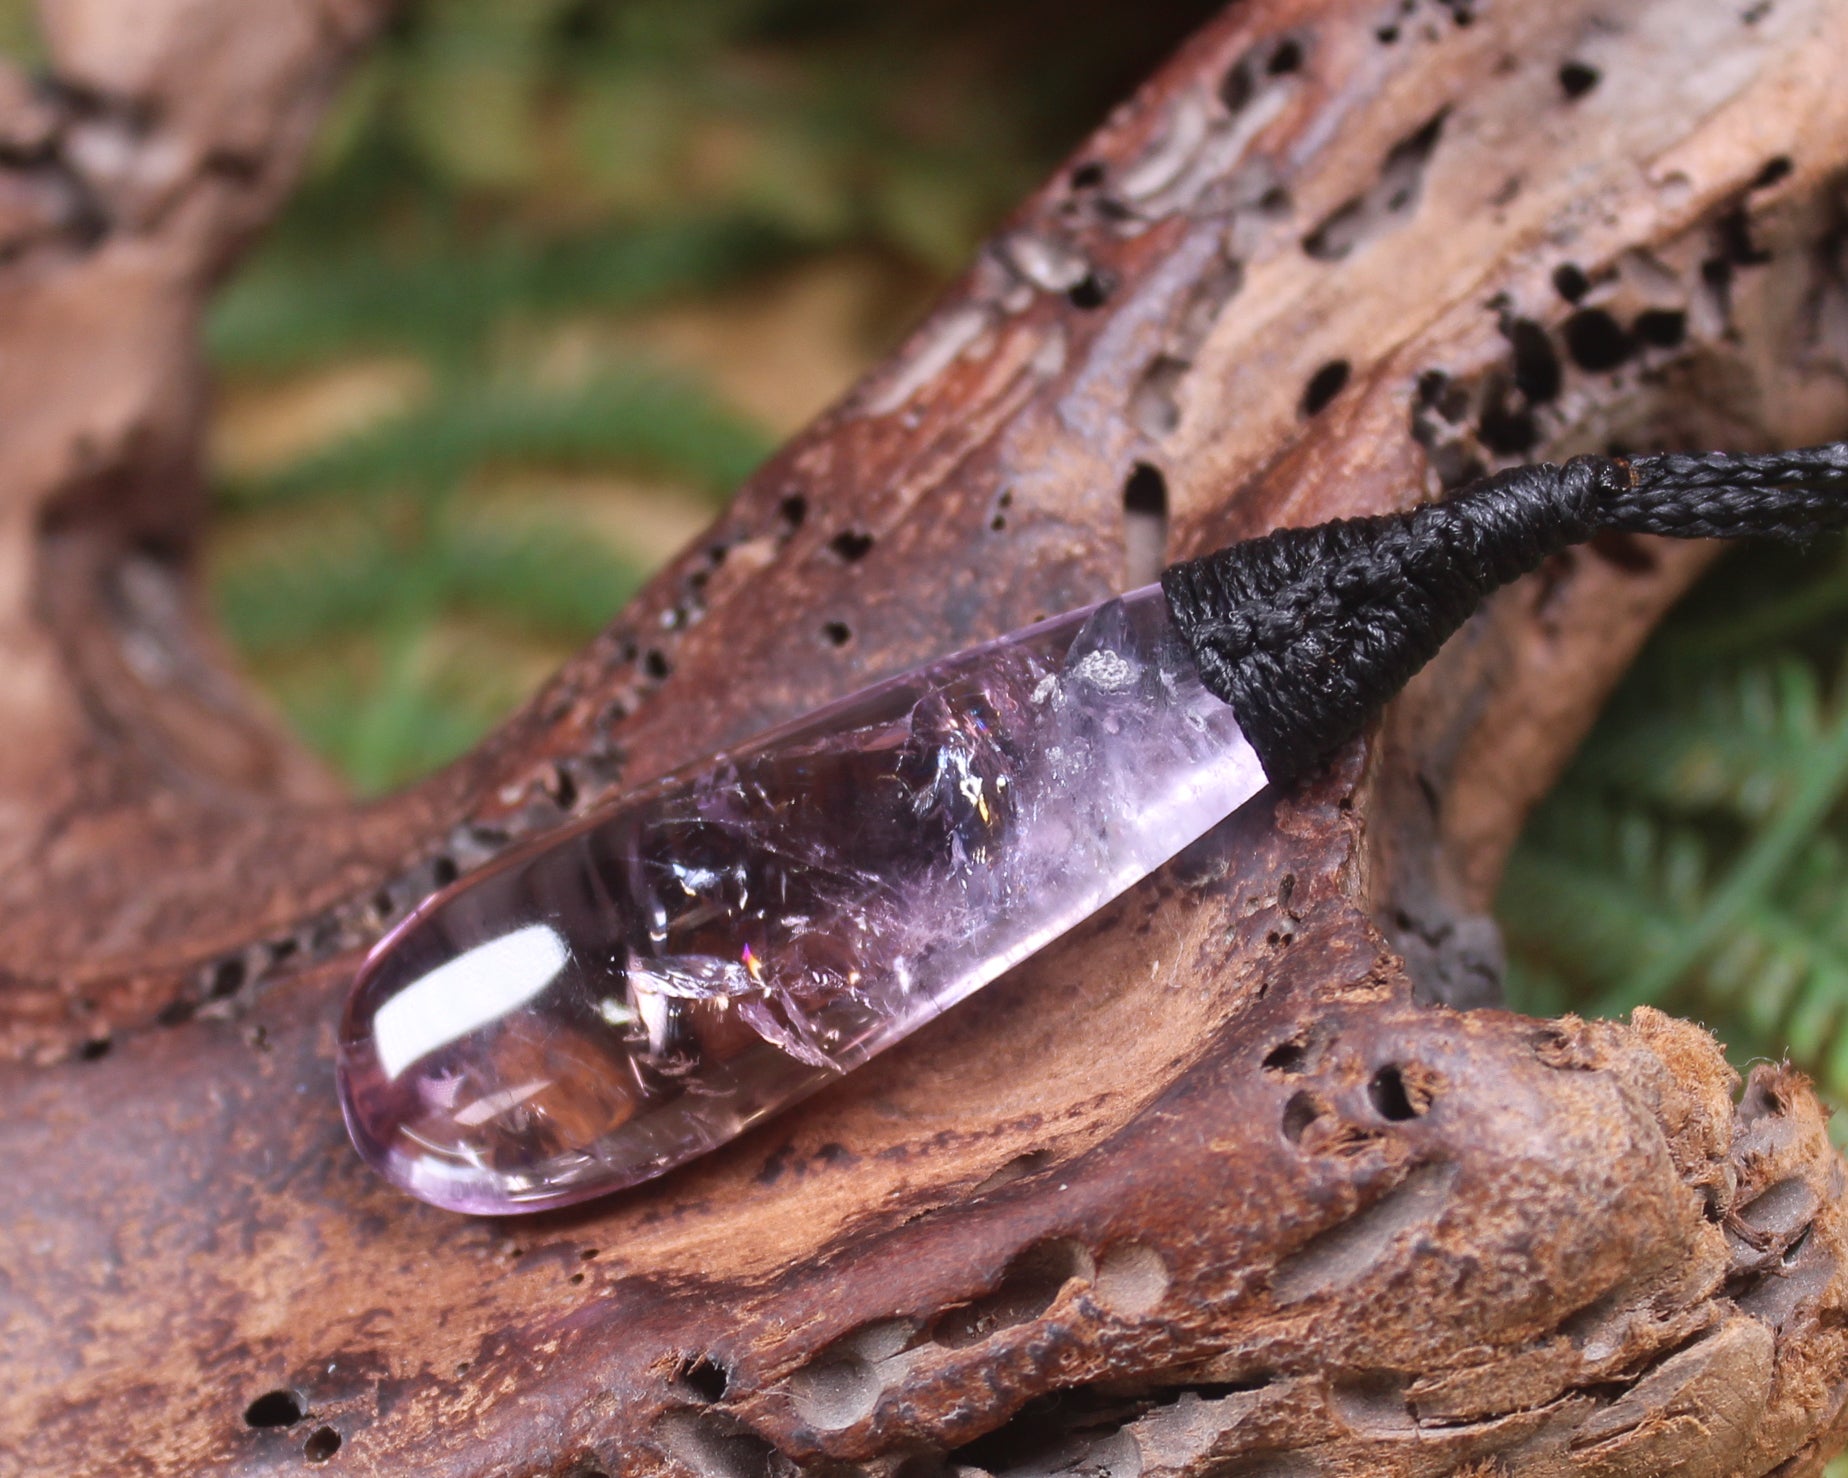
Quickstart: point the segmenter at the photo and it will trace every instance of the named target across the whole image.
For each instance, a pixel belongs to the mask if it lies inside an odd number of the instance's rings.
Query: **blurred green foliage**
[[[1837,1102],[1848,1100],[1848,641],[1848,545],[1835,540],[1806,554],[1780,546],[1731,553],[1653,639],[1560,785],[1538,811],[1511,863],[1498,904],[1514,957],[1511,986],[1517,1005],[1547,1015],[1569,1009],[1615,1015],[1645,1001],[1709,1022],[1741,1061],[1790,1053]]]
[[[802,264],[872,254],[927,284],[956,269],[983,233],[1161,52],[1214,6],[1203,0],[1145,5],[1131,26],[1101,0],[1020,0],[1002,8],[961,0],[870,6],[847,0],[422,0],[404,8],[336,107],[308,180],[278,230],[214,307],[210,349],[236,398],[369,359],[412,360],[424,375],[419,395],[257,468],[222,467],[216,589],[232,637],[302,730],[364,792],[390,787],[460,751],[520,696],[535,667],[561,656],[619,607],[659,552],[629,549],[557,517],[508,529],[480,515],[478,494],[507,472],[605,471],[717,499],[790,428],[759,425],[703,376],[649,361],[609,333],[673,304],[714,300]],[[569,372],[556,369],[560,333],[583,327]]]
[[[31,0],[0,0],[0,54],[31,64],[37,64],[42,58],[43,50],[39,33],[35,23],[34,10]]]

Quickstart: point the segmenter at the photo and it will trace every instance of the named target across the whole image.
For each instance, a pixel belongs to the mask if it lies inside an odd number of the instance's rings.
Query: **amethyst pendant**
[[[492,1215],[557,1207],[630,1185],[683,1164],[871,1057],[1059,936],[1254,796],[1266,779],[1230,708],[1206,691],[1153,585],[898,676],[619,800],[433,896],[376,947],[353,988],[340,1026],[339,1085],[348,1125],[362,1156],[397,1186],[440,1207]]]

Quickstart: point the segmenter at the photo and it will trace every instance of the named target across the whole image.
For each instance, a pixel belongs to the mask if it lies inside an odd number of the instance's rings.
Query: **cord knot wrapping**
[[[1690,538],[1764,536],[1801,539],[1848,523],[1848,442],[1800,451],[1754,456],[1668,454],[1631,459],[1591,456],[1512,469],[1477,481],[1445,501],[1403,512],[1278,531],[1164,570],[1161,580],[1170,610],[1208,689],[1231,705],[1273,783],[1286,784],[1320,765],[1356,736],[1493,591],[1604,529]]]

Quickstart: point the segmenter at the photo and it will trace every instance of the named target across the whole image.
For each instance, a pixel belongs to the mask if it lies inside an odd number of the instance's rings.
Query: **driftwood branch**
[[[1124,541],[1125,507],[1167,506],[1171,556],[1273,525],[1401,506],[1496,464],[1607,446],[1804,443],[1848,430],[1848,309],[1842,252],[1848,5],[1248,0],[1208,27],[1023,208],[890,363],[755,475],[719,523],[503,731],[449,772],[376,807],[346,806],[227,675],[188,584],[203,396],[194,329],[201,296],[287,189],[319,101],[375,17],[359,1],[73,0],[52,10],[57,87],[0,79],[0,935],[9,1066],[0,1078],[0,1472],[292,1472],[306,1459],[360,1472],[746,1475],[843,1464],[919,1478],[961,1467],[1028,1474],[1806,1474],[1820,1471],[1848,1394],[1843,1172],[1800,1077],[1761,1066],[1742,1095],[1709,1037],[1648,1010],[1628,1024],[1542,1023],[1475,1006],[1495,998],[1496,936],[1481,914],[1517,825],[1699,553],[1623,539],[1569,557],[1498,599],[1333,774],[1243,814],[1072,937],[840,1087],[681,1175],[568,1215],[497,1224],[443,1215],[388,1192],[347,1151],[331,1091],[332,1018],[359,951],[432,883],[569,812],[882,673],[1143,579],[1147,540]]]

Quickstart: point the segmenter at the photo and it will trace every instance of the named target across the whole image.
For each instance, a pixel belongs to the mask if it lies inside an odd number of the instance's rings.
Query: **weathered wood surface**
[[[51,10],[60,92],[0,79],[0,1016],[13,1061],[0,1078],[0,1473],[285,1472],[746,1475],[841,1462],[921,1478],[957,1465],[1028,1474],[1814,1474],[1848,1393],[1842,1169],[1800,1078],[1760,1067],[1742,1097],[1706,1035],[1648,1011],[1628,1025],[1549,1024],[1433,1003],[1493,998],[1495,936],[1479,916],[1512,833],[1699,552],[1617,540],[1568,558],[1497,600],[1333,775],[1242,815],[1074,936],[840,1087],[681,1175],[574,1213],[504,1224],[443,1215],[388,1192],[347,1151],[330,1087],[333,1013],[361,948],[429,884],[567,811],[885,672],[1123,585],[1125,483],[1165,485],[1174,555],[1272,525],[1404,505],[1489,464],[1608,445],[1798,443],[1848,431],[1842,172],[1848,161],[1848,6],[1837,0],[1249,1],[1208,27],[1033,198],[893,360],[756,475],[717,525],[502,732],[444,775],[376,807],[347,807],[225,675],[187,584],[203,398],[194,331],[201,294],[287,187],[317,101],[374,18],[361,0],[72,0]]]

